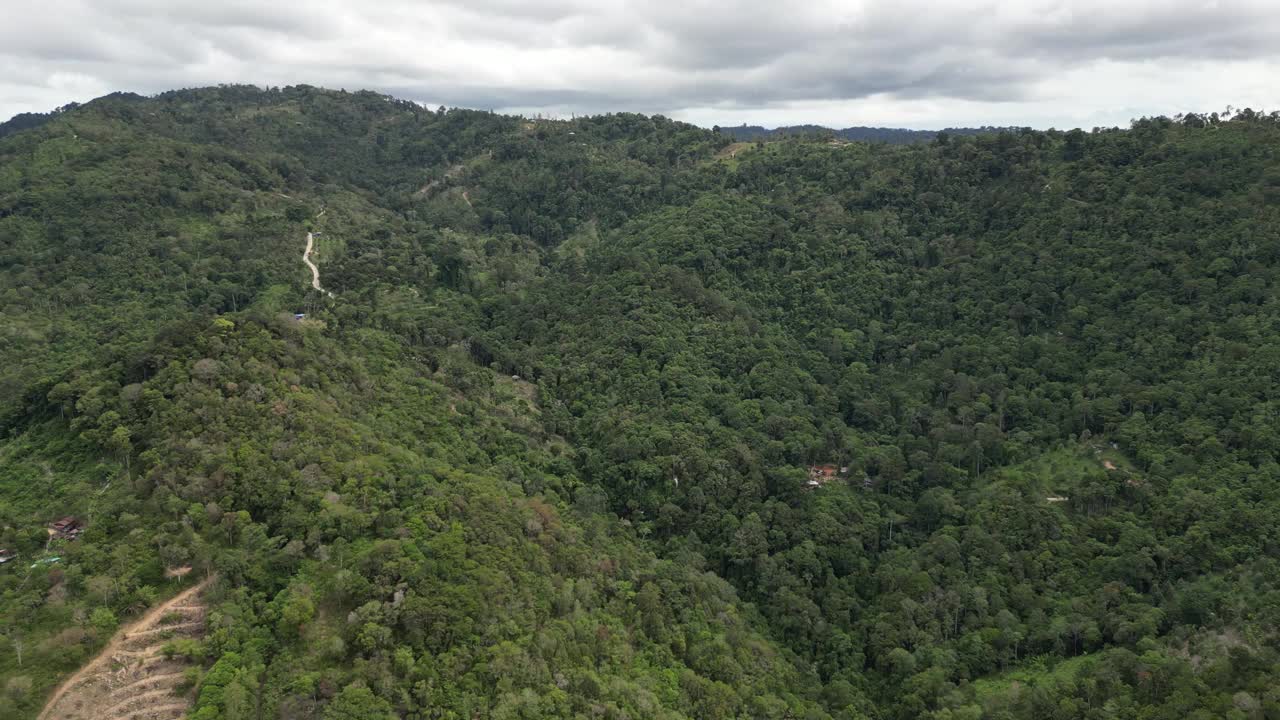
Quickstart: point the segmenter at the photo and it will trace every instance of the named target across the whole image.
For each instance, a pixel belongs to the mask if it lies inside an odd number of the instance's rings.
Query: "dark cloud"
[[[959,106],[1035,103],[1046,97],[1079,95],[1065,78],[1107,65],[1103,85],[1139,77],[1153,61],[1203,77],[1206,63],[1276,63],[1280,42],[1280,10],[1273,2],[1180,0],[989,0],[985,2],[813,0],[803,3],[751,0],[439,0],[430,3],[413,0],[296,0],[272,5],[256,0],[6,0],[8,21],[0,28],[0,115],[28,109],[32,98],[50,98],[49,105],[87,98],[58,96],[124,89],[143,92],[222,82],[366,87],[433,103],[494,108],[545,108],[582,112],[624,109],[671,113],[700,108],[763,109],[860,101]]]

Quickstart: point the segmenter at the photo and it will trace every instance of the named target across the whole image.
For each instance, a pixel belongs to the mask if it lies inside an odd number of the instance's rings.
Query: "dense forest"
[[[212,578],[206,634],[175,649],[197,663],[189,679],[198,720],[408,718],[1278,718],[1280,707],[1280,113],[1141,118],[1128,129],[940,134],[917,144],[839,143],[805,133],[741,143],[729,134],[632,113],[549,121],[418,105],[367,92],[228,86],[142,96],[114,95],[38,118],[0,141],[0,559],[0,716],[34,719],[57,682],[95,655],[122,623],[199,579]],[[315,291],[301,254],[310,231],[325,292]],[[78,537],[49,536],[46,525],[65,516],[84,523]]]

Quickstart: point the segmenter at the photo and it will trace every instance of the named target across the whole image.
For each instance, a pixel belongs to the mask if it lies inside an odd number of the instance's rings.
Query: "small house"
[[[4,564],[13,560],[17,557],[17,553],[15,551],[8,549],[0,549],[0,564]]]
[[[51,536],[57,539],[75,540],[83,531],[84,529],[83,523],[79,520],[73,517],[68,516],[55,521],[48,526],[48,531]]]
[[[815,465],[810,467],[809,472],[810,478],[824,481],[828,481],[837,477],[839,472],[839,468],[832,464],[824,464],[822,465]]]
[[[839,477],[840,473],[839,468],[832,464],[824,464],[820,465],[814,465],[809,468],[807,486],[812,488],[821,486]]]

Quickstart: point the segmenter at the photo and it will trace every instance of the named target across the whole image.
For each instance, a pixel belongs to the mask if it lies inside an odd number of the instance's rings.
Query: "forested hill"
[[[941,133],[956,135],[995,134],[1001,132],[1018,132],[1017,128],[982,127],[978,128],[948,128],[944,130],[915,130],[900,128],[870,127],[858,126],[836,129],[815,125],[783,126],[771,129],[760,126],[745,125],[730,127],[717,126],[717,131],[737,141],[777,140],[792,136],[820,136],[854,142],[880,142],[888,144],[911,144],[931,141]]]
[[[0,141],[0,549],[18,554],[0,573],[0,716],[33,719],[57,681],[93,656],[120,623],[199,577],[214,577],[204,638],[171,645],[197,667],[188,678],[195,718],[959,718],[1268,717],[1280,713],[1280,395],[1280,116],[1151,118],[1122,131],[952,133],[905,147],[794,136],[752,144],[663,118],[620,113],[558,122],[422,107],[375,94],[234,86],[98,99]],[[78,538],[49,537],[45,524],[70,515],[85,525]],[[308,231],[325,291],[315,291],[302,256]]]
[[[0,123],[0,138],[20,131],[38,127],[51,120],[61,113],[77,108],[79,103],[71,103],[67,105],[46,113],[19,113],[8,120]]]

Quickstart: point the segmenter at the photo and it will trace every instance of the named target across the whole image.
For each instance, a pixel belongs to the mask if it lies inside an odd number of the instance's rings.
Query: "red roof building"
[[[78,519],[68,516],[55,521],[48,526],[48,530],[51,535],[57,538],[66,539],[74,539],[80,535],[83,531],[83,524]]]
[[[811,465],[808,472],[809,478],[807,484],[810,487],[817,487],[833,480],[840,476],[840,468],[832,464]]]

